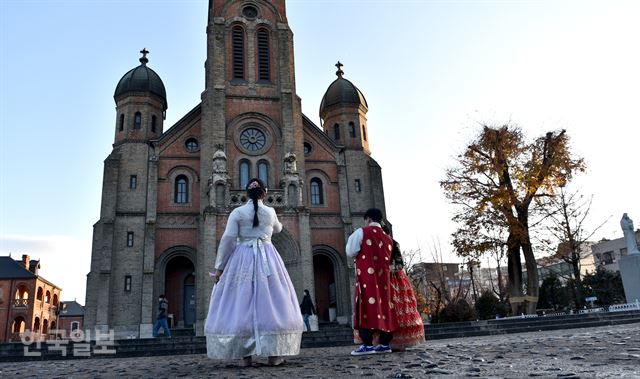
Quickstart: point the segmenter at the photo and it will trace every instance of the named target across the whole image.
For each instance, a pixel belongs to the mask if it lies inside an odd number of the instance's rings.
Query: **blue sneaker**
[[[373,346],[369,346],[361,345],[360,347],[355,350],[353,350],[350,354],[356,356],[360,355],[375,354],[376,352],[374,347]]]
[[[378,345],[374,347],[375,354],[376,353],[390,353],[392,352],[391,348],[387,345]]]

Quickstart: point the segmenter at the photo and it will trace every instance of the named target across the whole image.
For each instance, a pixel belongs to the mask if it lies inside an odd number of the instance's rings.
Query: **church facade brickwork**
[[[142,52],[141,64],[125,74],[115,89],[116,108],[113,150],[105,160],[100,218],[94,226],[91,266],[87,279],[85,328],[113,329],[117,338],[150,337],[160,293],[167,295],[171,325],[194,329],[201,336],[213,284],[208,273],[213,271],[217,247],[231,209],[246,202],[244,186],[250,177],[261,177],[270,188],[265,203],[274,207],[285,229],[272,240],[282,256],[300,299],[307,288],[318,307],[320,321],[351,322],[354,281],[353,264],[343,251],[348,235],[363,223],[362,214],[371,206],[385,210],[381,168],[370,154],[366,115],[368,108],[364,95],[346,78],[338,61],[337,79],[328,87],[320,107],[321,128],[301,113],[301,100],[296,94],[292,32],[287,21],[284,0],[210,0],[208,10],[206,76],[200,103],[168,129],[163,126],[168,105],[166,91],[160,77],[149,67],[146,48]]]

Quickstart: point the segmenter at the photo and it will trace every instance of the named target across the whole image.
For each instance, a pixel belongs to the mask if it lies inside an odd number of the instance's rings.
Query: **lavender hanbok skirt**
[[[215,286],[212,292],[208,316],[205,323],[205,332],[207,343],[207,354],[211,359],[227,359],[240,358],[251,355],[274,356],[287,356],[299,354],[303,326],[303,322],[294,288],[283,262],[272,243],[254,240],[239,244],[231,255],[219,282]]]

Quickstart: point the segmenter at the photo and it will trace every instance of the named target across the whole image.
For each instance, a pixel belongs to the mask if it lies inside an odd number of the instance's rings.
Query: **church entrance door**
[[[183,298],[184,302],[183,306],[184,312],[184,325],[187,327],[191,327],[195,322],[195,303],[194,276],[190,275],[185,279],[184,288],[184,294]]]
[[[194,266],[190,259],[185,256],[180,255],[172,258],[167,262],[165,273],[165,287],[164,292],[169,304],[169,317],[173,319],[173,327],[188,327],[192,325],[195,320],[194,275]]]
[[[315,290],[315,301],[318,312],[318,317],[319,321],[335,321],[337,308],[336,287],[333,263],[330,258],[323,254],[315,254],[313,259]]]

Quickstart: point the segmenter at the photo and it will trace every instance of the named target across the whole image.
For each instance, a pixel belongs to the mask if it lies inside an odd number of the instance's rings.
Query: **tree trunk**
[[[514,300],[523,296],[522,279],[522,269],[520,253],[520,246],[516,238],[513,233],[510,233],[507,240],[508,276],[508,288],[510,300]],[[521,302],[510,301],[512,312],[515,315],[523,313],[522,304]]]

